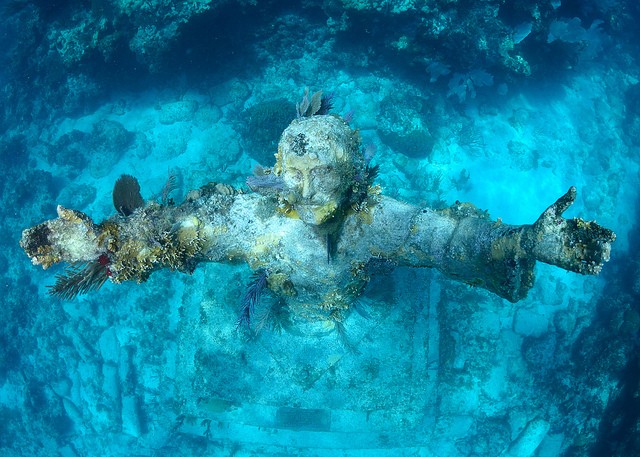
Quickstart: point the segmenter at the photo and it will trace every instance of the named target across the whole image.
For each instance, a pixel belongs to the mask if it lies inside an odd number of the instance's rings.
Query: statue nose
[[[310,180],[304,180],[302,184],[302,196],[303,198],[307,198],[312,194],[311,189],[311,185],[309,181]]]

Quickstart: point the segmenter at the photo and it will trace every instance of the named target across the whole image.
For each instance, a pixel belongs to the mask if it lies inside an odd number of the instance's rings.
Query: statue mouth
[[[332,201],[327,203],[319,204],[308,203],[302,204],[297,204],[295,208],[301,220],[308,223],[319,225],[327,221],[334,215],[337,208],[336,202]]]

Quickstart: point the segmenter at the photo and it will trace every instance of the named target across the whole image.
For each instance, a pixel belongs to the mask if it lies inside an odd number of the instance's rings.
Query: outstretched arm
[[[53,294],[66,298],[98,288],[108,279],[117,283],[129,280],[144,282],[154,270],[165,268],[191,273],[199,262],[208,261],[231,260],[243,252],[242,237],[238,232],[239,224],[231,223],[227,214],[231,211],[245,212],[252,203],[250,199],[238,200],[234,190],[228,186],[213,183],[193,192],[193,197],[178,206],[169,206],[151,202],[128,215],[115,215],[101,223],[96,223],[84,213],[58,206],[58,217],[24,230],[20,244],[35,265],[42,265],[45,269],[56,263],[65,263],[72,266],[58,280],[51,290]]]
[[[20,244],[35,265],[42,265],[45,269],[56,263],[65,263],[71,266],[59,277],[51,290],[52,294],[67,298],[99,288],[108,278],[117,283],[129,280],[144,282],[153,271],[162,268],[169,268],[187,272],[191,272],[197,263],[204,259],[204,252],[211,243],[205,227],[196,217],[185,214],[177,208],[168,208],[152,204],[127,217],[116,215],[99,224],[94,223],[90,217],[81,212],[57,206],[58,218],[46,221],[34,227],[24,230]]]
[[[384,235],[380,237],[400,239],[399,235],[388,237],[389,227],[396,227],[391,232],[410,233],[405,238],[380,250],[380,255],[395,260],[402,265],[436,268],[448,276],[488,290],[513,302],[525,298],[534,281],[534,267],[537,260],[583,274],[599,274],[604,262],[609,260],[611,244],[616,238],[613,232],[595,223],[576,218],[564,219],[561,214],[575,201],[576,190],[573,186],[569,191],[546,210],[534,224],[514,226],[491,220],[486,213],[467,203],[457,203],[443,210],[412,209],[410,215],[405,205],[398,205],[398,209],[412,222],[407,226],[393,222],[403,219],[394,214],[394,201],[387,201],[378,222],[381,226],[375,231]]]

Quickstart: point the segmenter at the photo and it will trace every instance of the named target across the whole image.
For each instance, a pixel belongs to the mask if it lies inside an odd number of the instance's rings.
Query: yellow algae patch
[[[203,250],[210,249],[215,243],[218,237],[228,232],[229,228],[225,225],[219,225],[211,226],[207,225],[200,231],[201,235],[204,240]]]
[[[207,233],[209,233],[213,235],[220,235],[228,232],[228,226],[223,224],[224,225],[219,225],[211,226],[207,227]]]
[[[271,251],[278,247],[280,242],[283,237],[283,233],[276,233],[272,232],[256,237],[255,243],[250,252],[249,258],[254,261],[250,262],[252,268],[259,266],[261,260],[271,253]]]
[[[282,295],[291,296],[295,296],[297,293],[293,284],[287,274],[275,272],[270,274],[267,280],[268,285],[270,290],[277,294]]]
[[[262,253],[274,246],[279,244],[280,240],[283,238],[283,234],[279,233],[269,233],[256,237],[256,242],[252,250],[253,253]]]
[[[524,257],[527,253],[522,249],[521,244],[520,235],[519,234],[511,236],[499,238],[491,244],[491,255],[493,259],[498,261],[513,257],[514,255],[518,257]]]
[[[331,201],[323,205],[316,207],[312,211],[316,225],[320,225],[334,215],[337,208],[337,202]]]

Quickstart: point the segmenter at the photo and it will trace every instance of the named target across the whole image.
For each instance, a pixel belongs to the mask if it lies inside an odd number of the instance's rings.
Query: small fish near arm
[[[376,170],[363,155],[359,135],[338,115],[311,115],[295,119],[281,136],[274,167],[261,171],[267,175],[248,182],[254,191],[246,193],[221,184],[211,184],[190,192],[184,202],[177,206],[141,201],[125,212],[119,210],[128,206],[115,204],[119,213],[98,224],[81,212],[58,207],[58,218],[25,230],[20,244],[33,262],[46,268],[61,261],[74,267],[58,279],[51,292],[66,299],[97,288],[108,279],[116,283],[128,280],[145,281],[155,270],[166,268],[191,273],[200,262],[246,262],[252,270],[264,272],[264,286],[304,319],[329,318],[338,323],[363,290],[369,277],[369,264],[383,258],[395,265],[436,268],[451,278],[486,289],[512,302],[523,299],[533,284],[535,262],[539,260],[580,274],[598,274],[608,258],[616,234],[600,225],[580,219],[565,219],[561,216],[577,197],[574,187],[548,208],[534,224],[514,226],[493,220],[470,203],[457,203],[443,210],[421,208],[384,196],[373,182]]]

